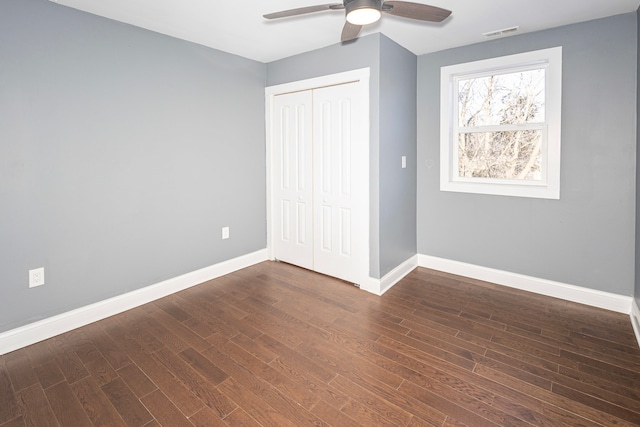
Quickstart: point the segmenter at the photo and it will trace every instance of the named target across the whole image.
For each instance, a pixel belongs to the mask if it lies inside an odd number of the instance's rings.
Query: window
[[[561,66],[562,56],[561,47],[445,67],[441,68],[441,191],[449,191],[555,199],[559,199],[560,159]]]

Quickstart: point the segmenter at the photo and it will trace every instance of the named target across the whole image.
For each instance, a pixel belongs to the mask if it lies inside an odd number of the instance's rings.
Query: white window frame
[[[541,50],[443,67],[441,69],[441,102],[440,147],[440,190],[445,191],[553,199],[560,199],[561,110],[562,78],[562,46]],[[513,72],[524,70],[546,68],[545,83],[545,122],[537,128],[542,130],[541,165],[542,178],[540,181],[494,179],[490,178],[467,178],[458,176],[458,111],[457,80]],[[531,129],[531,125],[521,125],[522,130]],[[496,130],[487,126],[486,131]],[[520,128],[517,124],[514,129]]]

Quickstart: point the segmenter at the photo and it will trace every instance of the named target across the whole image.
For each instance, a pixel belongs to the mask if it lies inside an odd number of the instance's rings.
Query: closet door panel
[[[273,178],[275,183],[273,192],[275,211],[273,245],[275,258],[287,262],[313,270],[313,164],[312,141],[313,136],[312,91],[277,95],[274,102],[273,135]]]
[[[355,185],[361,182],[354,172],[357,168],[354,158],[356,143],[362,144],[358,116],[358,84],[351,83],[313,90],[314,112],[314,155],[315,159],[314,180],[314,188],[315,236],[321,237],[314,242],[314,269],[319,272],[351,281],[357,280],[360,258],[354,257],[355,253],[368,255],[368,248],[356,245],[358,241],[366,241],[360,233],[369,233],[357,226],[357,219],[367,214],[354,196]]]

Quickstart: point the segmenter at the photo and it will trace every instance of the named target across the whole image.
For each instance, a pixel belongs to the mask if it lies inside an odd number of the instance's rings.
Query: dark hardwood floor
[[[426,426],[640,426],[640,353],[628,316],[485,283],[418,268],[380,298],[336,280],[285,264],[266,262],[0,357],[0,426],[295,426],[318,425],[347,426],[363,425]]]

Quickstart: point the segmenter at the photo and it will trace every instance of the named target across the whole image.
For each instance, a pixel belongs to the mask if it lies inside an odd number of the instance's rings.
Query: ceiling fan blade
[[[345,20],[345,24],[343,28],[341,37],[341,41],[344,42],[356,39],[362,27],[361,25],[355,25]]]
[[[382,11],[392,15],[425,21],[434,22],[440,22],[447,18],[452,12],[448,10],[433,6],[403,1],[385,1],[382,7]]]
[[[317,12],[328,10],[335,10],[344,9],[344,5],[341,3],[335,3],[331,4],[328,4],[312,6],[305,7],[287,10],[263,15],[264,18],[269,19],[274,19],[294,16]]]

